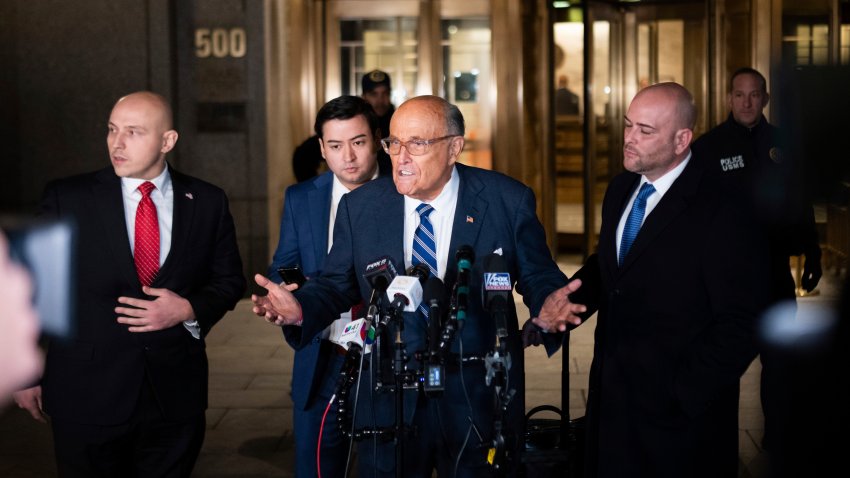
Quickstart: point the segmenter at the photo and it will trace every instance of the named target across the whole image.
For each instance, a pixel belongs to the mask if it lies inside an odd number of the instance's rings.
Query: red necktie
[[[142,285],[150,286],[159,270],[160,236],[156,208],[149,194],[156,187],[150,182],[144,182],[137,189],[143,194],[136,213],[135,226],[134,259],[139,279]]]

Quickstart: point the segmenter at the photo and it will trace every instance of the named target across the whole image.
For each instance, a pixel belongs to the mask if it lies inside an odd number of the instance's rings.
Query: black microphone
[[[366,320],[371,324],[378,314],[378,302],[386,297],[386,291],[389,285],[397,275],[396,269],[392,261],[388,256],[384,256],[368,264],[363,276],[372,288],[372,293],[367,308]]]
[[[424,375],[422,381],[422,388],[427,397],[437,397],[443,394],[445,370],[440,360],[441,356],[440,341],[443,313],[446,309],[446,289],[443,282],[438,277],[430,277],[425,284],[423,295],[423,302],[428,308],[428,337],[427,346],[428,354],[424,366]]]
[[[362,348],[358,343],[351,343],[347,351],[341,368],[338,376],[335,388],[335,395],[339,396],[346,392],[357,379],[359,375],[359,367]]]
[[[450,314],[441,332],[439,342],[438,352],[444,359],[448,352],[452,341],[456,332],[462,329],[466,316],[468,302],[469,288],[469,277],[471,268],[475,258],[474,251],[470,245],[463,245],[456,251],[456,258],[458,266],[457,279],[454,285],[450,302]]]
[[[446,292],[444,284],[438,277],[430,277],[425,284],[423,295],[423,301],[427,306],[429,310],[428,320],[429,348],[429,356],[433,357],[436,355],[440,337],[440,332],[442,328],[442,314],[446,309]]]
[[[483,263],[484,275],[482,285],[482,304],[485,311],[489,312],[494,321],[497,338],[502,339],[508,336],[507,325],[507,309],[512,288],[512,283],[507,264],[501,255],[491,253],[484,258]]]
[[[502,256],[495,253],[486,255],[483,261],[482,303],[484,310],[490,314],[494,322],[496,333],[494,350],[487,354],[485,358],[485,385],[490,386],[493,382],[500,397],[503,388],[506,383],[506,375],[511,367],[511,358],[506,349],[506,343],[503,339],[508,336],[507,323],[507,305],[512,288],[512,284],[507,264]]]
[[[454,296],[453,300],[454,310],[454,318],[458,321],[457,328],[461,329],[466,318],[469,292],[469,277],[471,269],[475,259],[475,253],[471,246],[467,245],[463,245],[456,251],[456,258],[458,266],[457,279],[454,289]]]
[[[374,339],[374,324],[379,312],[379,303],[385,298],[387,289],[390,283],[397,275],[395,267],[391,260],[387,255],[367,264],[366,269],[363,276],[373,289],[371,294],[365,318],[356,320],[347,326],[340,338],[347,350],[336,386],[336,394],[340,395],[343,388],[348,388],[357,379],[360,357],[365,345],[370,345]]]
[[[407,268],[404,275],[410,276],[414,276],[419,278],[420,282],[424,285],[430,276],[430,269],[425,263],[420,263]]]

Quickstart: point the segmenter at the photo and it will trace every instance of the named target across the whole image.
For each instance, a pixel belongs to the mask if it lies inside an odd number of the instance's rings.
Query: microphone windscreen
[[[372,288],[385,289],[397,275],[396,269],[390,257],[384,256],[367,264],[363,275]]]
[[[473,248],[466,244],[459,247],[456,253],[456,260],[460,263],[467,262],[466,267],[470,266],[474,263],[475,259],[475,254]]]
[[[410,276],[414,276],[418,278],[421,284],[424,284],[430,275],[430,270],[428,266],[424,263],[420,263],[410,267],[405,271],[405,275]]]
[[[443,281],[436,277],[430,277],[425,283],[423,295],[423,300],[425,303],[430,304],[432,300],[436,300],[441,308],[445,308],[446,296],[446,290]]]

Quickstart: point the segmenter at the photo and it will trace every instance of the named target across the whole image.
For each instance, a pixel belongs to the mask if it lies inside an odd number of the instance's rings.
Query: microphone
[[[355,382],[359,374],[359,366],[361,354],[364,348],[364,345],[371,344],[374,337],[374,329],[371,328],[369,321],[365,318],[361,318],[351,322],[346,326],[343,332],[337,340],[331,340],[336,344],[340,345],[346,349],[343,365],[340,370],[335,390],[336,395],[340,395]]]
[[[386,297],[385,293],[389,285],[397,275],[396,269],[389,256],[384,256],[366,265],[367,266],[363,276],[372,288],[372,293],[368,304],[366,318],[371,323],[378,314],[378,302]]]
[[[470,245],[463,245],[456,251],[456,259],[458,263],[457,279],[454,286],[451,301],[449,317],[441,332],[439,340],[438,353],[444,358],[448,352],[452,341],[456,332],[462,329],[466,317],[469,289],[469,280],[470,270],[474,261],[474,251]]]
[[[410,276],[414,276],[418,278],[423,285],[429,279],[430,275],[430,269],[427,265],[423,263],[419,263],[410,267],[406,270],[405,275]]]
[[[439,341],[440,331],[442,327],[442,314],[445,309],[446,299],[446,292],[444,284],[438,277],[430,277],[425,284],[423,295],[423,302],[428,306],[429,312],[429,322],[428,326],[429,342],[429,355],[433,357],[436,353],[436,348]]]
[[[485,356],[485,383],[488,387],[493,383],[500,398],[511,399],[507,397],[503,397],[502,392],[506,383],[506,375],[511,367],[511,356],[506,350],[506,344],[504,340],[508,335],[507,324],[507,305],[512,288],[512,284],[507,264],[502,256],[495,253],[486,255],[483,261],[484,275],[482,285],[482,303],[484,310],[488,312],[493,319],[496,331],[495,348]]]
[[[423,302],[428,306],[428,337],[427,344],[428,352],[427,359],[424,365],[425,371],[422,381],[422,385],[425,395],[432,398],[440,396],[444,390],[444,382],[445,370],[440,361],[440,341],[443,313],[446,309],[446,289],[443,282],[437,277],[429,277],[425,284],[423,295]]]
[[[455,284],[453,301],[454,309],[454,318],[458,321],[457,325],[458,329],[462,328],[463,322],[466,318],[469,290],[469,277],[471,268],[475,258],[475,253],[471,246],[467,245],[463,245],[456,251],[456,258],[458,266],[457,280]]]
[[[373,343],[375,336],[374,322],[379,313],[379,303],[386,297],[385,293],[389,284],[397,275],[395,267],[389,256],[385,256],[368,263],[363,276],[372,288],[371,294],[365,318],[354,320],[346,326],[339,339],[332,341],[342,346],[347,350],[336,388],[336,394],[340,395],[343,389],[349,387],[355,381],[358,374],[358,366],[363,349]]]
[[[362,348],[372,344],[374,340],[374,328],[370,328],[370,324],[365,317],[352,321],[347,324],[338,338],[331,337],[332,342],[343,347],[344,349],[348,350],[355,346]]]
[[[482,306],[493,318],[496,330],[497,341],[508,336],[507,325],[507,311],[509,296],[513,287],[507,265],[503,256],[493,253],[486,256],[483,262],[484,276],[482,284]]]
[[[387,295],[393,298],[389,307],[391,311],[397,313],[402,311],[409,312],[414,312],[422,301],[423,291],[422,284],[423,278],[408,275],[400,276],[395,277],[387,290]]]

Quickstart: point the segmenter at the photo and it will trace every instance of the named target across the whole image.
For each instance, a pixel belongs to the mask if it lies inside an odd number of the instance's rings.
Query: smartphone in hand
[[[300,287],[306,282],[306,278],[303,273],[299,265],[287,267],[281,267],[277,269],[277,271],[283,280],[285,284],[291,284],[295,283]]]

